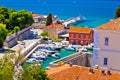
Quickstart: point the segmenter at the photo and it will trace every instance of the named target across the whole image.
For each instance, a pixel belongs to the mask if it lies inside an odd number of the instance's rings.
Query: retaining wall
[[[81,66],[92,67],[93,65],[93,58],[92,54],[84,53],[76,53],[72,55],[66,57],[53,62],[51,62],[49,66],[51,67],[55,67],[58,66],[58,62],[62,61],[63,63],[67,64],[72,63],[72,64]]]
[[[19,32],[18,33],[18,40],[22,41],[23,40],[28,38],[28,37],[33,33],[29,30],[34,27],[31,26],[29,27],[24,29]],[[16,45],[17,43],[17,39],[15,35],[15,34],[10,35],[12,36],[8,36],[4,42],[4,47],[6,47],[10,48]]]

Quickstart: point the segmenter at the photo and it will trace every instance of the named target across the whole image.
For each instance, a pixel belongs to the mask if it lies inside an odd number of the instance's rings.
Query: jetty
[[[68,27],[70,25],[74,24],[78,24],[78,23],[86,20],[86,18],[82,16],[79,16],[75,18],[71,18],[69,19],[64,21],[62,24],[63,25],[66,27]]]

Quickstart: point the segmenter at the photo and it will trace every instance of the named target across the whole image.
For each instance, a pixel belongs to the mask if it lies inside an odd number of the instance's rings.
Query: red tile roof
[[[120,18],[116,18],[118,19],[112,20],[102,25],[97,27],[96,29],[109,30],[120,30]]]
[[[77,27],[71,26],[69,32],[73,32],[80,33],[89,33],[93,30],[92,29],[83,27]]]
[[[55,68],[51,68],[50,70],[47,70],[48,77],[49,77],[53,80],[75,80],[76,77],[78,77],[78,80],[120,80],[120,73],[116,72],[111,72],[111,75],[105,74],[107,75],[102,75],[101,70],[95,69],[94,68],[94,73],[92,74],[89,73],[89,69],[85,67],[74,66],[70,67],[70,66],[65,64],[65,65],[60,66]],[[105,73],[107,73],[106,71]]]
[[[64,26],[60,24],[53,24],[43,27],[46,28],[51,28],[60,29],[64,29]]]
[[[32,13],[32,17],[37,17],[41,15]]]

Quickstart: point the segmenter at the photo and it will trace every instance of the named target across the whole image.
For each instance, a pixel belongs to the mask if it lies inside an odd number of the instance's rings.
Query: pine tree
[[[50,14],[52,13],[48,14],[46,22],[46,26],[50,25],[51,23],[52,25],[52,14]]]
[[[120,17],[120,6],[118,6],[118,8],[116,10],[115,14],[115,18],[116,18]]]

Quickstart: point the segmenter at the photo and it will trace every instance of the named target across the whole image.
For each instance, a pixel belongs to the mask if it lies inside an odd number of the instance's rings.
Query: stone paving
[[[34,36],[34,37],[31,38],[26,40],[20,41],[18,41],[18,44],[11,48],[9,49],[12,50],[13,50],[17,52],[18,50],[22,50],[21,51],[28,47],[29,46],[34,42],[38,41],[40,39],[38,38]],[[41,30],[43,29],[31,29],[31,30],[33,33],[34,34],[40,35],[43,31]],[[0,52],[0,56],[1,58],[4,54],[4,52]],[[23,43],[24,43],[24,44],[23,45]]]

